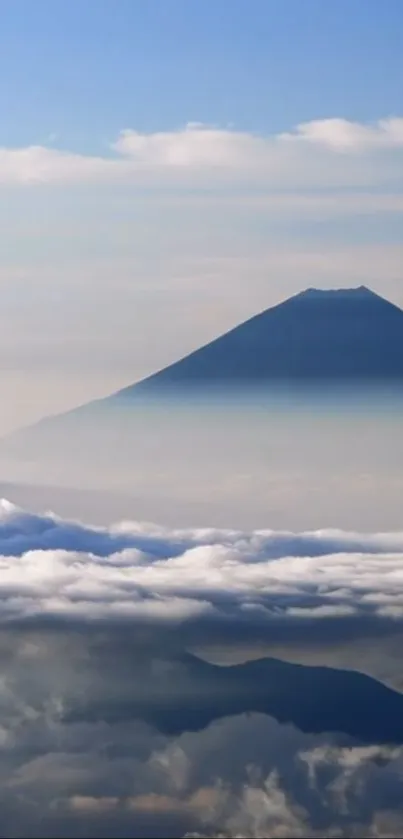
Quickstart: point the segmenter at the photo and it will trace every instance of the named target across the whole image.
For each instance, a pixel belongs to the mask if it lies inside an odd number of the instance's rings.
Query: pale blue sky
[[[368,121],[399,111],[402,95],[402,57],[403,6],[400,0],[230,0],[112,0],[2,0],[0,36],[0,100],[8,115],[1,128],[2,142],[9,144],[43,141],[55,131],[69,148],[99,150],[106,139],[114,137],[125,126],[135,126],[142,132],[173,128],[191,120],[224,125],[232,122],[240,129],[273,134],[299,122],[338,115],[357,121]]]
[[[0,11],[0,245],[2,402],[6,405],[0,432],[120,387],[170,361],[251,314],[308,285],[351,285],[365,283],[403,305],[402,263],[403,163],[403,3],[397,0],[179,0],[2,0]]]

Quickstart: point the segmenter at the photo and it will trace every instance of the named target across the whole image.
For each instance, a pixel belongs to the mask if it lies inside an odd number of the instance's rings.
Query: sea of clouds
[[[108,528],[92,527],[63,520],[52,514],[41,516],[27,513],[4,499],[0,503],[1,599],[0,622],[4,624],[42,618],[93,621],[176,622],[218,619],[259,624],[267,629],[268,637],[285,623],[311,624],[312,620],[334,624],[339,619],[352,628],[351,619],[356,618],[357,624],[353,631],[359,633],[359,621],[379,623],[403,621],[403,533],[358,534],[331,530],[297,533],[262,530],[249,533],[233,530],[170,530],[152,525],[124,522]]]
[[[365,672],[362,715],[366,716],[365,689],[377,679],[394,688],[393,695],[400,702],[403,622],[403,533],[358,534],[331,530],[304,532],[169,529],[146,523],[122,522],[108,528],[92,527],[50,514],[36,516],[2,500],[0,512],[0,837],[78,836],[83,837],[183,836],[188,835],[244,837],[366,836],[371,837],[403,836],[403,738],[384,742],[374,729],[374,739],[351,735],[354,722],[342,730],[328,722],[323,730],[308,723],[302,731],[292,720],[280,720],[249,707],[250,686],[240,661],[265,658]],[[228,701],[223,701],[224,673],[240,673]],[[207,709],[194,724],[194,710]]]

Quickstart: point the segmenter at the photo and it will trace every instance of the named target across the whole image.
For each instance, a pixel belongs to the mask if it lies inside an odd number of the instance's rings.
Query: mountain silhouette
[[[300,388],[308,393],[310,388],[330,391],[333,386],[353,386],[355,392],[359,392],[358,385],[402,388],[403,382],[403,310],[364,286],[348,289],[324,290],[310,288],[258,314],[186,356],[146,378],[114,393],[57,415],[46,417],[33,425],[18,430],[6,438],[6,446],[29,442],[30,433],[47,435],[50,431],[78,429],[84,420],[90,424],[107,415],[107,408],[124,407],[154,398],[177,396],[184,400],[197,395],[228,395],[232,390],[247,396],[255,389],[272,394],[276,388],[286,387],[289,393]]]
[[[380,382],[403,381],[403,310],[362,285],[358,288],[335,290],[321,290],[310,288],[255,316],[181,359],[138,383],[122,390],[116,395],[125,398],[165,390],[199,388],[206,386],[239,386],[269,383],[291,383],[345,381]]]
[[[137,718],[141,719],[167,735],[178,735],[184,732],[201,730],[217,719],[245,713],[262,713],[274,717],[279,723],[290,723],[306,733],[336,732],[366,743],[403,743],[403,696],[372,678],[359,672],[296,664],[268,658],[231,666],[219,666],[203,660],[191,654],[185,654],[175,659],[167,659],[165,666],[157,667],[152,659],[135,659],[136,677],[136,689],[124,700],[119,702],[108,697],[94,703],[92,698],[90,710],[84,698],[80,709],[74,709],[74,721],[89,719],[113,722]]]

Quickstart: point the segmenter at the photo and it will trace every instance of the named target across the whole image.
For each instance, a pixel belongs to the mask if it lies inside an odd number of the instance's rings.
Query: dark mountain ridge
[[[112,722],[117,720],[139,718],[168,735],[178,735],[184,732],[201,730],[217,719],[243,713],[262,713],[274,717],[279,723],[290,723],[307,733],[337,732],[365,743],[388,743],[399,744],[403,742],[403,696],[370,677],[358,672],[295,664],[268,658],[231,666],[217,666],[190,654],[185,654],[175,659],[167,659],[167,667],[153,668],[149,660],[135,662],[142,677],[136,682],[136,689],[121,705],[107,699],[91,705],[92,718]],[[88,713],[84,700],[81,712],[74,711],[77,719],[86,719]]]
[[[158,391],[211,386],[236,386],[287,383],[312,383],[324,381],[403,382],[403,310],[363,286],[352,289],[330,290],[308,289],[258,314],[181,359],[138,383],[120,391],[117,396],[125,398]]]
[[[19,430],[7,438],[7,447],[13,439],[21,440],[30,432],[48,434],[51,430],[81,427],[83,419],[89,423],[109,416],[108,411],[163,397],[178,397],[186,403],[190,398],[217,396],[227,398],[233,393],[245,399],[255,390],[260,394],[271,396],[284,388],[288,397],[309,395],[313,391],[321,396],[346,388],[358,396],[373,386],[403,392],[403,310],[364,286],[348,289],[324,290],[310,288],[256,315],[191,353],[148,377],[110,395],[87,403],[62,414],[45,418],[33,426]]]

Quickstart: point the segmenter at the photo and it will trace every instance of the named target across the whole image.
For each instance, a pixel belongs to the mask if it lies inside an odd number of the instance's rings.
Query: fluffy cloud
[[[397,691],[403,691],[399,660],[403,631],[403,588],[402,575],[403,533],[361,534],[333,531],[294,533],[277,531],[175,530],[128,521],[106,528],[98,528],[60,519],[53,515],[32,515],[3,500],[0,518],[0,629],[38,631],[46,625],[80,631],[85,627],[114,632],[120,627],[144,636],[161,652],[161,647],[196,653],[214,664],[224,661],[235,663],[270,656],[289,662],[356,670],[375,678]],[[235,676],[250,684],[242,709],[258,709],[273,698],[256,696],[252,687],[257,673],[250,668]],[[216,671],[192,666],[194,682],[217,682]],[[235,687],[226,679],[219,715],[227,713],[230,693]],[[299,690],[299,671],[283,672],[275,677],[295,680],[295,690]],[[166,690],[164,669],[155,682],[156,693]],[[350,725],[343,711],[337,724],[349,732]],[[349,694],[359,695],[354,685],[344,685],[347,703]],[[181,685],[182,665],[176,666],[176,684]],[[401,735],[393,724],[386,738]],[[168,715],[164,725],[175,726],[177,722]],[[288,719],[295,719],[295,708],[288,708]],[[378,724],[371,716],[369,730]],[[203,720],[212,717],[207,709]],[[151,679],[146,667],[144,679]]]
[[[0,585],[0,623],[17,622],[38,617],[79,619],[182,621],[194,618],[259,626],[269,640],[272,629],[277,634],[284,623],[303,629],[304,623],[340,623],[350,627],[372,620],[374,626],[391,621],[392,627],[403,621],[403,534],[358,534],[329,531],[296,534],[284,532],[260,531],[249,533],[216,530],[174,531],[157,527],[124,523],[107,529],[95,528],[64,521],[52,515],[43,517],[27,513],[3,500],[0,527],[1,572]]]
[[[403,147],[403,118],[392,118],[380,120],[372,125],[362,124],[339,118],[329,118],[331,119],[317,120],[299,124],[293,133],[280,135],[282,139],[297,142],[303,141],[325,147],[338,152],[356,151],[360,152],[373,149],[397,149]]]
[[[270,186],[343,184],[347,185],[376,183],[403,175],[403,118],[395,117],[377,121],[374,125],[360,124],[337,118],[312,121],[298,125],[292,132],[265,136],[225,128],[221,129],[191,122],[182,129],[148,134],[129,129],[123,130],[112,145],[111,154],[97,157],[41,146],[0,149],[0,182],[7,184],[20,184],[98,181],[129,181],[144,185],[148,183],[188,185],[194,181],[203,187],[209,182],[230,185],[238,182]],[[393,162],[387,157],[393,152]]]

